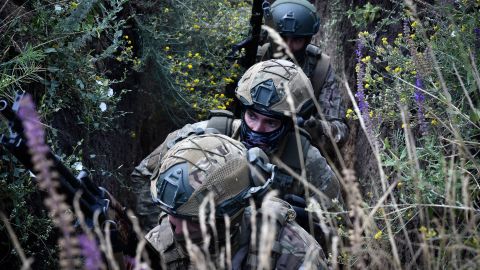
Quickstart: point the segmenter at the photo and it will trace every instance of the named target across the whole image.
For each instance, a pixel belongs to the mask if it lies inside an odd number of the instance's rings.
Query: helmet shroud
[[[240,101],[244,107],[251,108],[259,112],[268,116],[290,116],[294,113],[298,115],[302,116],[308,112],[312,105],[313,89],[310,81],[300,67],[289,61],[284,60],[274,59],[258,63],[248,69],[239,81],[236,91],[236,96]],[[288,95],[292,96],[293,110],[287,100]]]
[[[216,216],[221,219],[225,213],[231,217],[238,215],[245,206],[241,202],[243,193],[250,188],[249,165],[246,155],[246,148],[239,142],[221,134],[204,134],[190,136],[175,145],[166,153],[159,171],[159,177],[151,182],[151,192],[153,200],[157,202],[164,211],[172,215],[197,220],[199,215],[199,207],[203,200],[211,193],[215,207]]]

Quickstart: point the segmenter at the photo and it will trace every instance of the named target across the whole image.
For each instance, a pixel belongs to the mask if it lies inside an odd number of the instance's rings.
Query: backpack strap
[[[270,42],[267,42],[260,46],[258,46],[256,60],[257,63],[263,61],[267,60],[268,56],[267,57],[267,52],[269,51],[271,46]]]
[[[231,136],[233,131],[232,130],[232,126],[234,118],[234,114],[231,112],[227,110],[211,110],[209,114],[207,126],[207,129],[211,129],[211,128],[216,130],[221,134],[228,135],[226,136]]]
[[[297,172],[301,172],[301,164],[300,160],[295,132],[292,131],[286,135],[286,139],[282,143],[279,149],[275,155],[284,163]],[[307,157],[307,154],[311,144],[311,140],[309,135],[304,129],[299,129],[300,140],[301,144],[300,146],[302,150],[303,155],[301,158],[305,161]]]
[[[316,97],[318,97],[323,86],[325,82],[331,62],[331,58],[327,55],[321,52],[321,50],[319,47],[312,44],[309,44],[306,49],[307,59],[304,70],[306,74],[311,80],[314,91]]]

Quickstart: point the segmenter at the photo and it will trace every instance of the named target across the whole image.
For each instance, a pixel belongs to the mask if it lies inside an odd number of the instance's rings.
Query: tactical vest
[[[310,147],[310,137],[307,132],[302,129],[299,129],[300,141],[303,155],[300,159],[295,133],[291,130],[280,143],[279,148],[275,151],[274,155],[296,172],[301,173],[301,161],[306,161],[308,151]],[[207,125],[207,129],[214,129],[227,136],[237,139],[239,127],[235,131],[233,126],[234,116],[232,112],[225,110],[212,110],[210,113]]]
[[[306,58],[304,63],[302,69],[307,76],[311,81],[315,96],[318,99],[322,88],[326,80],[331,63],[331,59],[328,55],[324,54],[318,46],[312,44],[308,44],[306,48]],[[272,43],[268,42],[258,47],[257,52],[257,62],[267,60],[270,58],[273,53],[271,50],[271,44]]]

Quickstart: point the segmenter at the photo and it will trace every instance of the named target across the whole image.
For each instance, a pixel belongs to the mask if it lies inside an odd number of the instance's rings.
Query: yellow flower
[[[399,67],[396,67],[394,70],[395,73],[399,73],[402,72],[403,69]]]
[[[406,127],[405,123],[402,123],[401,129],[402,127],[402,129]]]
[[[398,189],[399,188],[403,187],[404,183],[401,181],[400,180],[397,184]]]
[[[194,88],[192,87],[189,88],[190,91],[194,91]]]
[[[197,103],[194,103],[192,107],[195,108],[197,107]]]
[[[463,25],[461,27],[461,32],[465,32],[466,31],[466,27],[467,26]]]
[[[378,77],[377,80],[379,82],[383,82],[383,77]]]
[[[431,121],[431,125],[434,126],[438,125],[438,121],[436,119],[432,119]]]
[[[403,35],[402,33],[398,33],[398,35],[397,35],[399,38],[404,36]]]
[[[412,71],[411,72],[412,75],[416,75],[418,73],[414,70]]]
[[[351,115],[355,112],[353,110],[349,108],[348,110],[347,108],[346,114],[346,118],[349,119],[353,116]]]
[[[223,94],[224,93],[220,94],[220,96],[218,97],[223,98],[226,96]]]
[[[434,229],[429,229],[426,235],[427,240],[429,238],[435,237],[437,234],[437,233]]]
[[[360,60],[364,63],[368,63],[371,59],[371,57],[369,56],[367,56],[363,58]]]
[[[426,233],[428,229],[424,226],[421,226],[419,229],[420,232],[425,233]]]
[[[76,2],[71,2],[70,8],[71,6],[72,9],[76,9],[77,8],[79,4]]]
[[[387,72],[390,72],[391,70],[390,66],[386,66],[385,69]]]
[[[377,240],[378,240],[382,237],[383,233],[380,229],[374,236],[374,239]]]
[[[170,55],[168,55],[167,58],[171,60],[172,59],[174,58]]]
[[[170,49],[169,45],[168,47],[167,45],[164,49],[165,51],[169,51]]]
[[[364,37],[369,35],[369,32],[368,31],[364,31],[359,33],[359,37]]]
[[[192,52],[189,51],[187,56],[190,57],[194,56],[193,55]]]
[[[417,26],[417,21],[415,21],[411,23],[411,26],[414,28],[418,27]]]
[[[197,78],[198,79],[194,79],[194,83],[197,84],[199,83],[199,79]]]
[[[388,45],[388,42],[387,37],[383,37],[382,39],[382,43],[385,45]]]
[[[415,39],[416,35],[415,34],[411,34],[410,37],[411,39]]]
[[[195,53],[194,57],[199,58],[201,57],[199,53],[197,53],[199,52]]]
[[[194,67],[190,64],[188,64],[187,67],[188,69],[192,69]]]
[[[164,13],[168,13],[169,12],[169,8],[166,7],[164,10]]]
[[[126,35],[125,34],[124,39],[129,39],[129,37],[130,36]]]
[[[228,84],[233,82],[233,80],[231,78],[227,77],[225,78],[224,79],[225,83],[227,83]]]
[[[200,26],[196,24],[194,24],[193,27],[195,30],[199,30],[200,28]]]
[[[372,117],[373,117],[374,113],[373,115],[373,112],[369,112],[369,116]]]

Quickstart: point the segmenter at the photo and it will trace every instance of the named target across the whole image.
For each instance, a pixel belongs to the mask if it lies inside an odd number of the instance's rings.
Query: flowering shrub
[[[478,218],[479,175],[478,150],[480,87],[480,45],[480,1],[447,1],[443,6],[434,6],[424,3],[405,1],[405,3],[396,3],[392,10],[382,10],[386,17],[368,21],[370,25],[369,32],[361,28],[357,38],[356,89],[355,99],[361,116],[357,116],[352,109],[347,110],[347,119],[361,118],[365,123],[366,133],[377,143],[372,146],[380,159],[381,179],[373,179],[386,184],[381,188],[375,188],[366,194],[374,208],[370,215],[375,217],[375,227],[366,230],[369,237],[342,254],[344,263],[362,264],[364,255],[381,250],[386,252],[371,256],[369,268],[387,264],[394,268],[408,268],[417,266],[427,269],[465,267],[478,268],[479,237],[477,228],[470,223],[472,217]],[[401,29],[392,34],[391,29]],[[365,228],[373,224],[367,222]],[[354,232],[350,238],[356,237]]]
[[[144,58],[152,58],[157,65],[159,72],[153,76],[153,80],[162,80],[161,85],[170,97],[163,102],[167,108],[173,108],[177,111],[182,108],[187,111],[192,109],[196,114],[193,118],[201,119],[206,117],[209,110],[214,109],[226,109],[233,102],[232,98],[224,96],[225,86],[232,83],[241,76],[242,71],[240,66],[225,59],[233,46],[244,38],[248,29],[248,20],[250,16],[251,7],[244,2],[219,0],[209,1],[198,1],[186,0],[177,2],[163,3],[158,8],[160,14],[140,19],[143,31],[142,38],[144,42]]]

